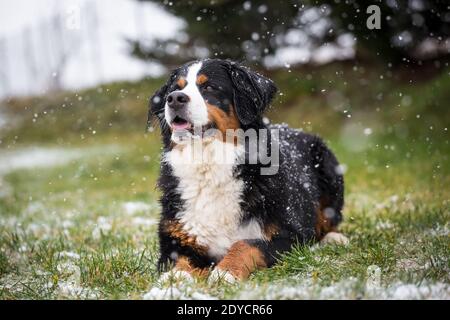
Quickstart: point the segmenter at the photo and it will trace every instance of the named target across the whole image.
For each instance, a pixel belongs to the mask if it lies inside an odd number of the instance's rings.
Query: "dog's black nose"
[[[167,98],[167,103],[169,107],[174,109],[175,110],[181,109],[183,107],[189,102],[189,97],[184,93],[180,91],[175,91],[171,93],[170,93]]]

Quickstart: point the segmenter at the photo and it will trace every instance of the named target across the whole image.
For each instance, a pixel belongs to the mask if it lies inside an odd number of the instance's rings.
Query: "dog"
[[[341,168],[336,158],[319,137],[281,125],[268,124],[263,115],[278,90],[272,80],[238,63],[219,59],[205,59],[188,63],[173,71],[168,80],[150,99],[148,124],[153,119],[158,119],[163,145],[159,180],[157,185],[161,192],[160,202],[162,210],[159,225],[159,237],[160,255],[157,266],[160,271],[186,277],[208,277],[214,281],[220,279],[232,282],[247,279],[254,270],[273,266],[282,254],[289,252],[293,246],[321,242],[347,243],[348,239],[336,230],[342,219],[344,184]],[[278,163],[272,173],[262,174],[262,169],[267,169],[269,164],[261,162],[259,155],[251,164],[248,160],[251,156],[251,147],[264,139],[267,146],[259,148],[267,154],[274,154],[274,144],[278,149]],[[250,142],[238,138],[232,132],[254,132],[257,141]],[[195,144],[201,148],[202,161],[192,161],[192,155],[195,151]],[[225,150],[231,157],[226,161],[217,161],[214,156]],[[216,133],[207,135],[212,128]],[[186,137],[194,138],[186,143]]]

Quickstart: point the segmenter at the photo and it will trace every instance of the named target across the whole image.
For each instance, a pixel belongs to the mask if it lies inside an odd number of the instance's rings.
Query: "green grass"
[[[450,298],[450,237],[449,233],[450,215],[449,117],[450,79],[448,69],[435,79],[419,83],[402,82],[386,75],[388,71],[367,67],[363,70],[339,64],[311,70],[278,71],[272,74],[282,92],[267,115],[275,122],[285,121],[293,126],[322,135],[346,167],[346,203],[342,230],[350,239],[349,246],[297,246],[271,269],[258,271],[245,283],[235,285],[179,282],[160,284],[155,266],[157,255],[156,223],[159,212],[155,183],[158,175],[160,146],[158,130],[145,133],[147,98],[164,80],[148,80],[136,83],[117,83],[79,92],[59,93],[51,96],[17,99],[3,102],[1,111],[11,119],[9,127],[0,133],[0,299],[100,298],[141,298],[150,291],[147,297],[186,298],[214,297],[219,298],[390,298],[397,297]],[[7,161],[17,161],[17,153],[31,147],[70,152],[70,159],[57,165],[1,170]]]

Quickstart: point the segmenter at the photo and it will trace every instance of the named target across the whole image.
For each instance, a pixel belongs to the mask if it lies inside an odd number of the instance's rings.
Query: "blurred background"
[[[369,29],[366,22],[374,11],[367,12],[368,6],[353,1],[238,1],[217,0],[211,1],[154,1],[118,0],[113,3],[102,0],[43,0],[36,2],[21,0],[12,2],[3,0],[0,4],[1,29],[0,34],[0,96],[35,95],[62,89],[77,89],[119,80],[136,80],[147,76],[154,77],[161,76],[167,70],[187,61],[207,57],[223,57],[246,62],[262,69],[290,68],[299,65],[313,65],[329,63],[337,60],[380,61],[390,68],[396,69],[401,66],[427,70],[434,75],[445,66],[449,55],[450,14],[447,1],[409,0],[373,1],[378,8],[380,29]]]
[[[144,62],[131,57],[127,39],[163,39],[173,36],[183,25],[182,21],[155,4],[126,0],[115,1],[113,5],[107,1],[89,0],[79,1],[65,0],[61,1],[45,0],[34,2],[22,0],[14,2],[0,1],[1,28],[0,32],[1,82],[0,96],[27,95],[37,95],[52,91],[64,89],[84,88],[98,84],[118,80],[136,80],[148,75],[155,76],[160,75],[165,71],[161,65],[155,62]]]
[[[46,251],[79,248],[99,252],[112,246],[122,252],[149,242],[147,252],[154,252],[154,231],[158,212],[156,184],[159,167],[160,140],[157,127],[146,130],[148,98],[165,82],[169,70],[190,60],[208,57],[228,58],[239,61],[271,77],[280,90],[266,116],[274,122],[286,122],[293,127],[319,134],[327,141],[343,165],[346,183],[346,221],[343,228],[361,239],[361,250],[366,247],[367,234],[374,235],[372,245],[378,248],[378,240],[398,246],[371,259],[362,250],[360,265],[375,263],[395,273],[402,268],[390,268],[395,261],[384,257],[400,256],[406,246],[395,240],[408,230],[390,228],[396,216],[416,227],[414,234],[425,228],[439,228],[442,242],[423,241],[430,247],[414,249],[413,259],[430,259],[417,253],[431,252],[441,259],[422,271],[412,270],[407,281],[420,281],[424,278],[448,279],[448,245],[450,168],[449,164],[450,88],[450,10],[448,1],[428,0],[321,1],[199,0],[195,1],[79,0],[0,0],[0,277],[0,284],[35,267],[56,270]],[[113,264],[138,278],[114,282],[116,271],[84,263],[79,284],[104,288],[106,296],[119,296],[137,288],[142,289],[150,281],[130,266],[128,257],[123,264]],[[43,285],[28,283],[19,290],[9,289],[0,293],[10,297],[53,297]],[[45,240],[45,246],[34,253],[25,248]],[[15,253],[17,257],[28,256],[31,260],[12,259]],[[380,217],[385,219],[379,230],[376,226]],[[404,276],[391,274],[393,280]]]
[[[448,1],[410,0],[375,0],[371,6],[353,1],[249,1],[215,0],[202,1],[74,0],[7,1],[0,0],[0,149],[11,149],[21,145],[52,144],[63,146],[112,139],[121,140],[133,133],[143,139],[153,139],[154,135],[143,132],[148,98],[162,83],[170,70],[190,60],[209,57],[227,58],[239,61],[266,74],[274,79],[280,90],[268,115],[275,121],[286,121],[293,126],[322,134],[327,138],[343,145],[346,150],[362,152],[372,148],[375,138],[400,139],[407,155],[412,153],[407,147],[418,138],[427,138],[425,146],[432,150],[432,135],[446,145],[449,110],[450,11]]]

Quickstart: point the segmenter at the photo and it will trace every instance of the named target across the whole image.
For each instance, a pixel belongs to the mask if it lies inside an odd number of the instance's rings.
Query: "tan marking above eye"
[[[184,77],[180,77],[177,81],[177,83],[176,81],[177,85],[181,88],[179,89],[183,89],[186,86],[187,82],[185,78]]]
[[[201,74],[197,76],[197,80],[196,81],[197,85],[201,85],[207,82],[208,81],[208,77],[206,75],[202,74]]]

